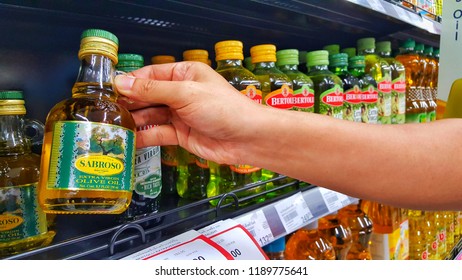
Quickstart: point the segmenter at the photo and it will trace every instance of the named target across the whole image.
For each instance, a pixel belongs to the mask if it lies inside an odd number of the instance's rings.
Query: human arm
[[[155,128],[137,133],[137,145],[180,145],[196,155],[218,163],[231,164],[248,164],[265,168],[304,181],[338,191],[352,196],[405,208],[462,210],[462,193],[459,189],[462,173],[457,170],[462,163],[462,151],[457,140],[462,138],[462,120],[447,120],[426,124],[413,124],[382,126],[353,123],[315,114],[274,109],[254,103],[238,92],[208,66],[198,63],[185,62],[181,63],[149,66],[131,73],[134,77],[116,77],[116,85],[119,92],[134,102],[126,105],[131,109],[137,125],[162,124]]]

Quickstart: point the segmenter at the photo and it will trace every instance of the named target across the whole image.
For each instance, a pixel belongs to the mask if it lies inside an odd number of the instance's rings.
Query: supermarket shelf
[[[233,218],[242,223],[256,238],[260,239],[260,245],[264,246],[276,238],[284,235],[312,221],[339,209],[355,200],[339,193],[294,180],[270,191],[255,195],[237,199],[231,203],[220,203],[215,207],[210,204],[211,200],[230,197],[236,198],[235,194],[253,187],[271,182],[280,182],[287,177],[281,176],[272,180],[250,184],[234,192],[193,202],[182,200],[178,198],[168,198],[162,202],[171,206],[153,215],[128,223],[117,223],[118,215],[58,215],[55,229],[57,233],[54,243],[49,246],[12,256],[7,259],[119,259],[153,245],[191,229],[199,229],[218,221]],[[291,190],[284,194],[273,198],[267,198],[264,202],[239,208],[239,204],[260,196],[266,196],[274,190]],[[257,233],[256,225],[266,224],[271,233],[264,238]],[[295,211],[279,210],[284,205],[296,205],[296,203],[306,211]],[[288,217],[287,213],[293,220],[300,218],[300,222],[292,221],[289,226],[281,220]],[[259,218],[248,218],[254,216]]]

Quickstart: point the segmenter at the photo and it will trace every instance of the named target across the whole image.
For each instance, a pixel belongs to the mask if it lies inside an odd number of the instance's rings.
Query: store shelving
[[[44,122],[47,113],[54,104],[68,97],[79,67],[77,56],[81,31],[87,28],[100,28],[109,30],[117,35],[121,43],[119,52],[129,52],[143,54],[148,65],[151,56],[158,54],[171,54],[181,60],[181,54],[185,49],[200,48],[208,50],[213,61],[215,43],[221,40],[236,39],[244,42],[246,56],[252,44],[275,43],[279,49],[288,48],[311,50],[322,48],[326,44],[337,43],[345,47],[354,46],[357,39],[364,37],[390,40],[396,45],[398,41],[410,37],[429,45],[438,46],[441,23],[427,19],[416,13],[382,0],[288,0],[284,1],[270,0],[245,1],[207,0],[183,1],[178,0],[150,1],[145,0],[135,1],[112,0],[96,1],[0,1],[0,22],[3,40],[0,44],[0,71],[3,75],[0,81],[0,87],[6,89],[21,89],[25,93],[28,116]],[[278,204],[302,197],[312,215],[305,217],[304,224],[338,209],[355,199],[313,185],[297,182],[297,189],[278,198],[268,199],[263,203],[245,207],[236,207],[236,203],[211,206],[208,199],[192,202],[164,198],[164,208],[158,213],[134,222],[121,224],[112,215],[94,216],[76,215],[56,217],[57,236],[51,246],[17,255],[11,259],[118,259],[187,230],[201,228],[219,220],[231,218],[244,222],[252,214],[265,216],[275,212]],[[260,245],[264,245],[289,232],[279,227],[279,231],[274,228],[270,237],[262,239]]]

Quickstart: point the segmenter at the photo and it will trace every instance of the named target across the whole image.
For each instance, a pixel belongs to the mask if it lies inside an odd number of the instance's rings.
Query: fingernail
[[[132,76],[124,75],[117,75],[114,80],[114,83],[116,87],[119,91],[124,91],[124,93],[131,90],[136,78]]]

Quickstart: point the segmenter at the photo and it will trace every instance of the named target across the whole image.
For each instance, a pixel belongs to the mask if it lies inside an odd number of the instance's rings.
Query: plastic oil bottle
[[[343,84],[344,96],[343,119],[356,122],[361,122],[361,105],[362,91],[360,87],[359,79],[348,71],[348,55],[345,53],[337,53],[339,54],[334,54],[329,57],[329,69],[342,80]]]
[[[284,254],[284,258],[287,260],[335,260],[336,256],[335,251],[331,243],[327,239],[322,236],[318,230],[318,221],[314,221],[306,226],[301,228],[293,233],[286,242],[286,246]]]
[[[415,45],[415,40],[409,39],[402,42],[400,46],[400,52],[395,58],[402,63],[405,68],[406,82],[406,123],[422,123],[426,122],[427,109],[426,104],[421,102],[421,95],[420,86],[423,75],[422,69],[421,68],[419,55],[414,51]]]
[[[442,214],[445,221],[446,229],[446,242],[447,250],[446,257],[450,253],[453,248],[455,244],[455,236],[454,217],[454,213],[451,211],[443,211]]]
[[[318,219],[318,230],[322,236],[328,240],[332,245],[334,249],[336,257],[336,260],[346,260],[353,243],[353,239],[351,230],[348,224],[341,220],[338,213],[333,213]]]
[[[392,55],[391,42],[389,41],[376,42],[377,52],[390,66],[391,72],[391,103],[392,107],[391,114],[391,124],[401,124],[405,123],[406,107],[406,82],[405,69],[401,62],[395,59]]]
[[[364,56],[354,56],[349,58],[349,62],[348,67],[349,71],[353,76],[357,77],[359,82],[359,86],[361,90],[361,122],[364,123],[377,124],[378,116],[377,100],[378,100],[377,84],[374,78],[370,75],[365,72],[365,60]]]
[[[215,49],[217,66],[216,71],[226,79],[231,85],[256,103],[262,104],[262,96],[261,83],[254,74],[243,66],[243,45],[241,41],[231,40],[216,42]],[[211,177],[208,189],[208,196],[218,195],[235,191],[247,184],[259,182],[262,178],[262,172],[261,168],[244,164],[238,165],[220,165],[211,163],[210,169]],[[260,185],[245,191],[236,192],[237,197],[244,197],[260,193],[265,190],[265,185]],[[255,198],[239,204],[257,203],[264,200],[265,196],[258,196]],[[217,203],[213,199],[212,204]]]
[[[426,101],[428,106],[427,117],[427,122],[431,122],[436,120],[436,116],[437,104],[433,97],[434,91],[433,91],[435,79],[436,71],[438,71],[437,61],[433,58],[433,47],[429,46],[425,46],[423,53],[423,56],[426,62],[426,65],[424,77],[422,84],[423,97]]]
[[[331,116],[338,119],[343,119],[343,103],[344,97],[343,88],[343,84],[340,78],[328,69],[329,63],[329,53],[325,50],[319,50],[315,51],[307,52],[307,66],[308,70],[307,74],[312,80],[314,84],[315,102],[315,113]]]
[[[178,177],[176,183],[177,193],[182,198],[190,200],[199,200],[207,197],[207,188],[210,178],[210,170],[208,161],[195,155],[190,153],[182,147],[177,147],[178,165]],[[183,61],[197,61],[208,65],[209,55],[207,50],[199,49],[191,49],[183,52]]]
[[[112,83],[118,58],[118,38],[113,34],[101,29],[88,29],[83,32],[78,56],[81,61],[80,71],[72,90],[72,97],[55,105],[48,114],[45,125],[45,132],[41,164],[39,196],[39,203],[45,212],[60,214],[120,214],[127,209],[132,197],[134,180],[135,140],[135,123],[131,114],[126,108],[117,103],[117,93],[113,91]]]
[[[123,214],[123,218],[126,220],[131,220],[145,216],[159,211],[162,186],[161,161],[160,146],[149,146],[151,147],[137,148],[136,150],[135,167],[135,181],[131,203],[128,208]],[[116,65],[116,69],[124,72],[130,72],[138,69],[144,66],[144,59],[142,55],[138,54],[123,53],[118,55],[118,64]],[[139,127],[137,131],[150,129],[152,126],[146,126],[144,127]]]
[[[430,77],[428,77],[427,63],[427,59],[425,54],[424,53],[424,48],[425,48],[423,43],[418,43],[416,42],[415,46],[414,51],[419,57],[419,63],[421,74],[420,80],[418,83],[418,89],[420,92],[420,100],[421,106],[426,108],[426,122],[427,122],[431,121],[427,118],[433,114],[432,110],[434,109],[430,107],[430,105],[426,96],[425,86],[427,81],[429,81]]]
[[[439,245],[442,243],[439,241],[440,237],[437,228],[435,224],[435,216],[433,211],[425,211],[424,215],[425,215],[424,223],[425,233],[427,239],[428,257],[426,257],[430,260],[439,260],[440,258],[440,254]]]
[[[409,256],[410,260],[428,260],[429,256],[429,248],[430,244],[428,244],[427,239],[425,225],[425,215],[424,211],[420,210],[408,210],[409,224]]]
[[[40,156],[30,151],[31,140],[26,137],[25,128],[29,127],[37,131],[37,135],[43,135],[43,125],[33,120],[26,120],[24,117],[26,113],[25,103],[22,91],[9,90],[0,92],[0,219],[0,258],[45,246],[50,244],[55,235],[55,231],[47,230],[47,217],[39,206],[37,198],[37,192],[40,168]]]
[[[277,68],[276,63],[277,59],[276,52],[276,46],[271,44],[264,44],[251,47],[250,50],[252,61],[255,65],[255,68],[253,72],[261,84],[263,103],[264,105],[279,109],[288,109],[287,104],[292,107],[294,100],[293,96],[294,96],[292,80],[287,75]],[[266,189],[271,189],[289,183],[294,182],[294,179],[290,178],[279,180],[267,183]],[[267,180],[276,178],[280,175],[268,169],[262,169],[262,179]]]
[[[366,65],[365,72],[371,75],[377,81],[378,99],[378,124],[391,124],[391,111],[392,107],[391,100],[391,69],[389,64],[376,53],[375,38],[360,38],[357,42],[357,51],[358,55],[362,55],[365,57]]]
[[[338,211],[338,215],[339,219],[349,227],[351,231],[352,237],[352,244],[350,249],[347,254],[346,259],[351,260],[371,260],[372,258],[370,249],[372,232],[373,230],[373,225],[372,221],[366,214],[359,206],[359,201],[346,206],[342,208]]]

